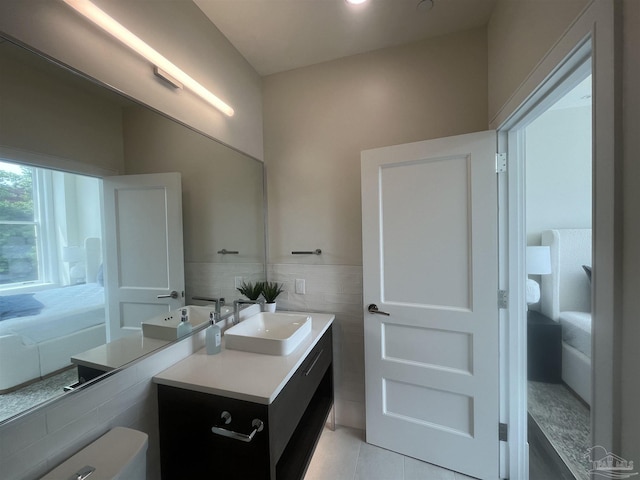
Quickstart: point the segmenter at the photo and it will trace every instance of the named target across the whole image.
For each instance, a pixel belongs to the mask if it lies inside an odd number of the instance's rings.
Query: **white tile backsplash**
[[[334,324],[334,371],[336,420],[338,424],[360,429],[365,428],[364,360],[364,345],[362,289],[362,266],[332,265],[272,264],[267,266],[267,279],[284,284],[285,291],[277,299],[277,309],[329,313],[333,313],[336,317]],[[305,279],[306,294],[295,294],[295,279]]]
[[[139,403],[141,399],[147,398],[151,396],[152,385],[146,382],[140,382],[112,397],[98,406],[96,414],[101,423],[107,423],[122,413],[134,407]]]
[[[72,421],[49,433],[46,438],[47,446],[47,455],[50,459],[54,459],[53,467],[79,450],[75,444],[78,438],[84,438],[87,443],[90,443],[108,430],[108,428],[102,428],[97,415],[97,410],[94,409],[82,415],[77,417]],[[56,414],[47,416],[49,417],[53,416]]]
[[[47,432],[46,421],[46,417],[44,413],[36,413],[24,417],[10,424],[5,430],[5,435],[0,436],[0,451],[4,455],[9,456],[18,452],[22,449],[36,442],[37,440],[45,437]]]
[[[90,418],[96,419],[96,398],[91,390],[81,391],[69,396],[69,398],[53,407],[48,411],[46,417],[47,431],[49,434],[58,432],[66,426],[71,424],[88,413],[91,412]],[[117,395],[120,391],[114,391],[113,394]]]
[[[198,296],[220,298],[225,298],[227,304],[231,304],[233,300],[241,297],[235,286],[235,276],[242,277],[245,282],[263,281],[265,277],[264,265],[260,263],[205,263],[185,262],[185,276],[187,303],[200,304],[191,300],[191,296]]]
[[[0,461],[2,478],[5,479],[25,479],[38,478],[44,475],[47,471],[47,443],[44,438],[22,449],[13,455],[4,458]]]

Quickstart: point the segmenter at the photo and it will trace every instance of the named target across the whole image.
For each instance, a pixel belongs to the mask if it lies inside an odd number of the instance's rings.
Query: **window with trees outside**
[[[41,213],[37,200],[40,196],[38,190],[38,181],[35,168],[0,162],[0,282],[2,286],[44,281],[43,251],[42,242],[43,233]]]
[[[76,174],[18,164],[0,158],[0,291],[22,289],[38,289],[82,283],[96,279],[86,279],[84,274],[85,260],[84,242],[87,237],[101,237],[100,179]]]

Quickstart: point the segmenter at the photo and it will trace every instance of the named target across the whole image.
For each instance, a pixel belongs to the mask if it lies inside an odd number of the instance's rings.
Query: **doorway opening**
[[[592,99],[592,197],[591,207],[592,225],[592,252],[582,264],[593,267],[593,278],[590,286],[583,270],[579,270],[582,280],[587,283],[587,293],[592,296],[587,303],[593,316],[591,346],[594,361],[590,373],[591,385],[583,396],[591,396],[589,445],[605,445],[611,450],[614,428],[612,401],[614,391],[612,381],[613,338],[615,281],[607,282],[608,278],[615,279],[615,241],[617,237],[613,213],[614,209],[615,130],[613,121],[614,103],[614,86],[610,65],[602,55],[594,56],[595,47],[604,52],[612,40],[601,32],[597,37],[586,23],[576,28],[545,60],[525,87],[529,93],[509,115],[499,120],[498,149],[509,154],[509,170],[499,181],[500,189],[501,287],[509,291],[509,303],[507,309],[501,312],[501,330],[504,342],[501,369],[504,373],[502,390],[508,392],[501,419],[509,424],[509,435],[508,470],[519,478],[528,478],[531,446],[527,443],[527,293],[526,251],[527,243],[526,128],[565,95],[589,76],[593,74]],[[607,18],[611,11],[588,11],[596,18]]]
[[[585,77],[576,76],[563,84],[571,89],[524,128],[526,264],[528,419],[530,456],[530,479],[559,478],[586,480],[590,477],[584,455],[590,446],[591,362],[591,283],[592,249],[592,88],[590,66],[589,61],[579,70]]]

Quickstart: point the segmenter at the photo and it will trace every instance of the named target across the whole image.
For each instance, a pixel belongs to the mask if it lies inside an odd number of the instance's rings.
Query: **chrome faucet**
[[[239,299],[233,301],[234,309],[234,315],[233,322],[231,322],[235,325],[238,324],[240,320],[239,316],[240,310],[240,305],[257,304],[261,303],[260,302],[256,300],[251,300]]]
[[[202,301],[213,302],[215,305],[215,313],[219,316],[221,312],[221,306],[225,304],[225,302],[224,298],[214,298],[198,296],[191,296],[192,300],[198,300]]]

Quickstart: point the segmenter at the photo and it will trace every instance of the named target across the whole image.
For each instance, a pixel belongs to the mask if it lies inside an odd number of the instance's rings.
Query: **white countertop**
[[[268,405],[274,400],[332,323],[336,316],[328,314],[297,312],[285,312],[289,313],[304,313],[312,317],[312,329],[311,336],[300,344],[289,356],[266,355],[226,349],[223,335],[222,350],[218,355],[207,355],[204,348],[155,376],[154,382],[159,384]]]
[[[145,337],[139,331],[105,344],[75,355],[71,357],[72,363],[96,369],[107,372],[121,367],[153,351],[170,343],[169,341]]]
[[[143,336],[142,331],[137,331],[107,343],[86,351],[82,352],[71,357],[72,363],[107,372],[121,367],[175,341],[164,340]],[[240,318],[246,318],[260,311],[259,305],[249,305],[240,312]],[[234,312],[232,307],[222,306],[224,313],[227,314]],[[231,321],[230,317],[218,324],[222,326]],[[200,331],[200,325],[194,329]]]

